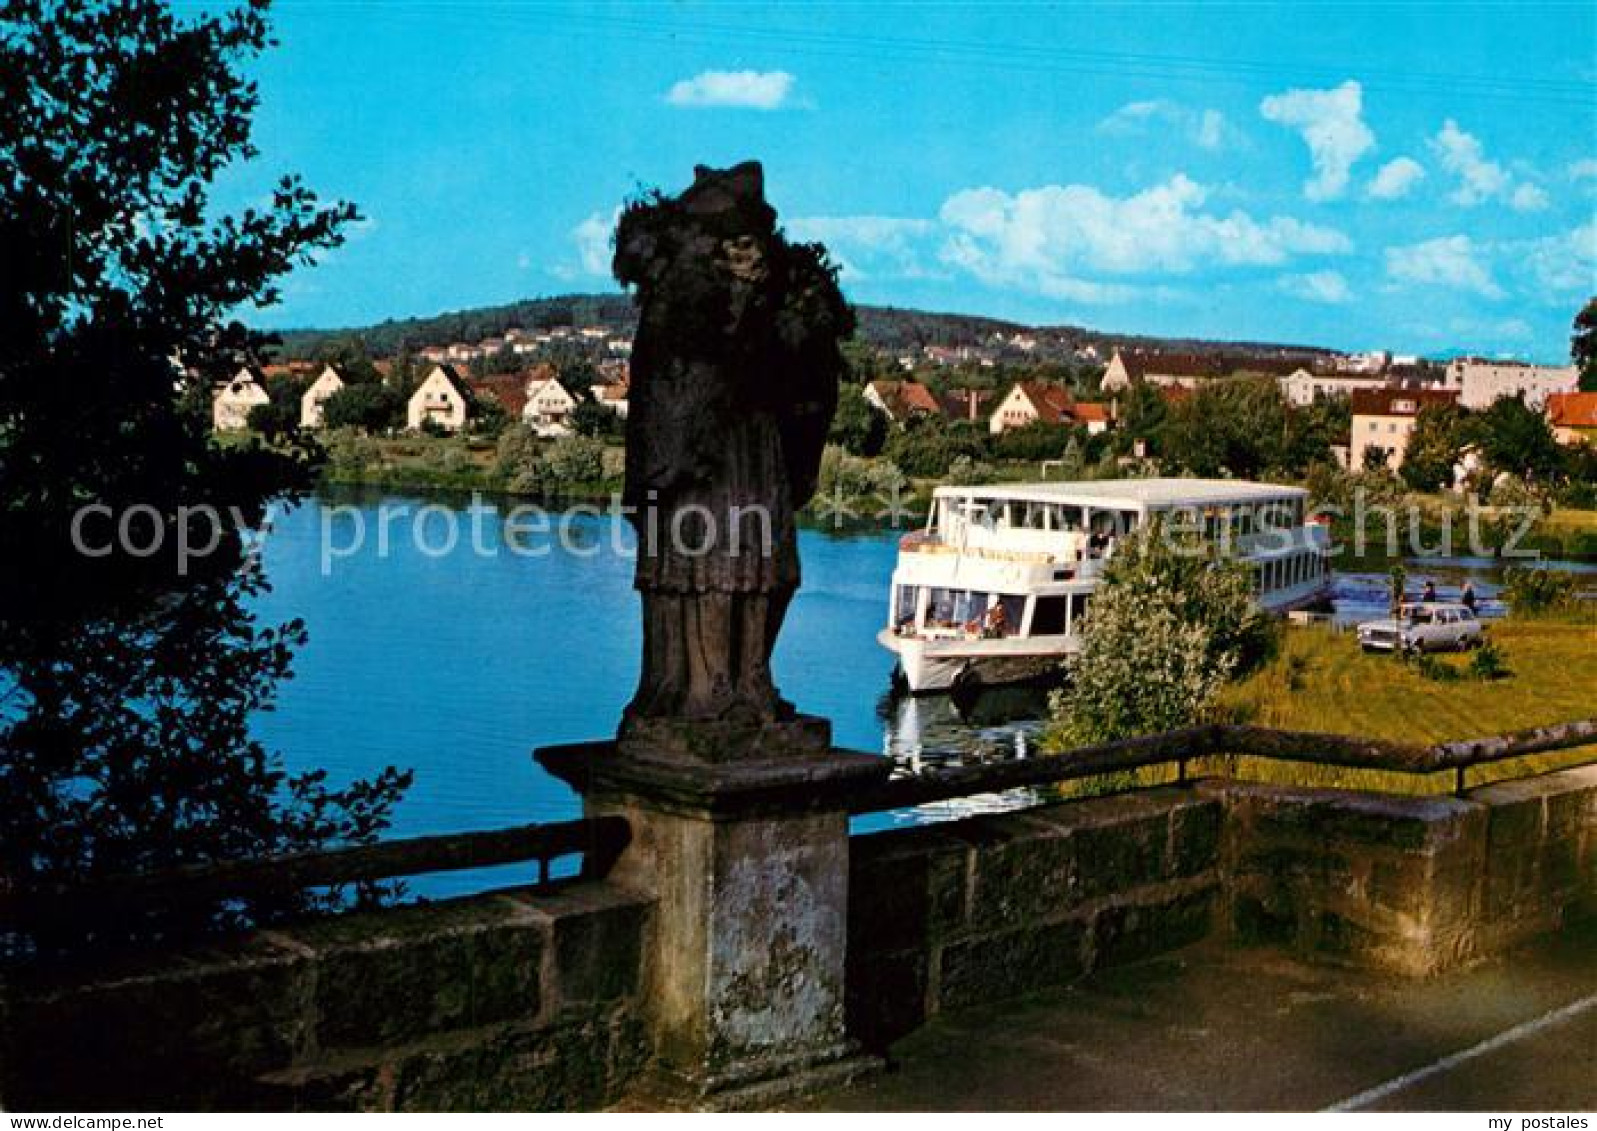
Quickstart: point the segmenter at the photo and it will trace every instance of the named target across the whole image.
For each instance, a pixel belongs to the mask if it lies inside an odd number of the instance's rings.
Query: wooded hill
[[[371,357],[387,357],[429,346],[477,342],[515,328],[536,331],[565,326],[580,327],[599,326],[629,334],[635,326],[635,313],[629,296],[618,294],[570,294],[444,313],[434,316],[384,321],[372,326],[341,329],[299,329],[280,331],[281,345],[277,351],[284,360],[314,359],[326,350],[359,339]],[[1017,335],[1035,338],[1038,359],[1053,357],[1093,344],[1105,352],[1116,345],[1150,349],[1309,358],[1334,352],[1316,347],[1240,341],[1211,341],[1119,334],[1066,325],[1038,327],[976,315],[857,305],[860,339],[888,353],[914,352],[924,347],[991,346],[996,334],[1011,340]]]

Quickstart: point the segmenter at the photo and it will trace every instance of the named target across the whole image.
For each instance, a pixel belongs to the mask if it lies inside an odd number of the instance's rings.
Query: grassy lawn
[[[1440,661],[1460,669],[1461,679],[1442,683],[1423,677],[1411,666],[1382,654],[1361,653],[1352,635],[1318,627],[1287,629],[1279,656],[1266,668],[1224,691],[1221,705],[1248,722],[1286,729],[1343,733],[1418,743],[1487,736],[1597,715],[1597,609],[1558,618],[1512,619],[1492,623],[1487,633],[1502,652],[1511,674],[1505,679],[1485,683],[1468,677],[1469,656],[1440,656]],[[1243,758],[1234,768],[1251,777],[1301,784],[1359,786],[1409,792],[1447,791],[1454,784],[1448,774],[1429,781],[1408,776],[1261,763]],[[1597,750],[1586,748],[1533,757],[1469,772],[1470,785],[1589,761]]]
[[[1387,655],[1362,653],[1351,633],[1338,633],[1322,627],[1287,629],[1279,656],[1266,668],[1224,692],[1225,705],[1239,708],[1257,724],[1288,729],[1336,732],[1424,743],[1483,736],[1597,715],[1597,618],[1509,619],[1490,624],[1488,635],[1504,654],[1511,676],[1486,683],[1467,679],[1468,655],[1437,657],[1466,675],[1455,683],[1426,680],[1414,668]]]
[[[1559,507],[1541,520],[1541,526],[1550,532],[1566,535],[1583,532],[1597,533],[1597,510],[1574,509]]]

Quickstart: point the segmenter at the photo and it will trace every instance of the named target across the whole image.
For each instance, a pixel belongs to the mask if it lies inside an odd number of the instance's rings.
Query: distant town
[[[1426,407],[1448,405],[1479,412],[1503,398],[1518,399],[1544,417],[1560,445],[1597,442],[1597,392],[1581,392],[1579,368],[1470,356],[1440,361],[1382,351],[1344,353],[1309,347],[1119,339],[1074,328],[1034,329],[970,317],[865,307],[851,362],[858,378],[856,395],[887,428],[904,429],[937,420],[996,437],[1023,431],[1043,441],[1027,448],[1046,456],[1049,436],[1103,437],[1125,422],[1129,397],[1153,395],[1170,406],[1229,382],[1273,381],[1288,412],[1333,403],[1347,414],[1327,446],[1344,470],[1402,469],[1415,424]],[[497,432],[517,422],[539,440],[617,432],[627,415],[633,327],[623,300],[575,296],[489,311],[339,333],[289,332],[275,356],[242,366],[213,391],[212,420],[217,431],[280,432],[350,427],[369,434]],[[448,328],[470,329],[474,322],[497,328],[468,340],[424,340]],[[531,325],[498,325],[520,315]],[[584,312],[594,324],[575,324]]]

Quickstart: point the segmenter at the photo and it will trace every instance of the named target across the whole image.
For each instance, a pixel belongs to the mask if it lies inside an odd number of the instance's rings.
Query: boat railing
[[[895,777],[857,793],[850,800],[850,813],[859,814],[897,810],[925,804],[1021,788],[1041,787],[1155,767],[1176,767],[1178,781],[1184,781],[1194,760],[1236,755],[1335,768],[1393,772],[1417,777],[1451,772],[1456,794],[1469,787],[1468,770],[1528,756],[1591,746],[1591,760],[1597,760],[1597,717],[1490,737],[1423,745],[1331,733],[1287,731],[1249,725],[1205,725],[1093,745],[1041,757],[951,766]],[[1570,767],[1563,764],[1545,767],[1528,766],[1518,776],[1526,777]]]

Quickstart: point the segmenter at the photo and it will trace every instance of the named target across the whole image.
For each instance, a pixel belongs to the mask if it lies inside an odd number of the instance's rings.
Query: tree
[[[1035,420],[1020,427],[1005,430],[992,441],[994,453],[999,459],[1033,461],[1060,459],[1074,436],[1071,428],[1064,424]]]
[[[403,425],[405,421],[405,402],[396,391],[381,383],[361,383],[348,385],[332,394],[323,404],[323,421],[327,428],[351,428],[369,434],[388,432]]]
[[[1525,478],[1555,479],[1564,467],[1564,455],[1545,416],[1526,405],[1522,397],[1501,397],[1478,415],[1478,435],[1483,459],[1490,468]]]
[[[977,461],[985,455],[985,440],[973,424],[963,421],[948,423],[939,418],[911,418],[903,428],[894,430],[881,454],[910,476],[937,478],[945,476],[955,459],[963,455]]]
[[[225,216],[209,206],[209,185],[219,169],[254,155],[249,129],[257,92],[240,68],[269,42],[264,2],[179,20],[154,0],[110,0],[90,6],[23,0],[0,9],[0,254],[7,276],[0,306],[0,628],[0,885],[18,889],[155,868],[304,849],[378,834],[407,778],[392,770],[336,790],[319,771],[290,777],[249,732],[250,713],[269,703],[304,633],[302,625],[259,626],[247,603],[265,584],[244,555],[244,536],[274,499],[294,499],[311,484],[311,449],[213,443],[207,420],[212,382],[270,343],[231,319],[232,310],[276,302],[280,276],[338,242],[351,205],[324,205],[294,177],[281,180],[266,204]],[[122,913],[34,931],[36,950],[141,933],[152,924]],[[219,908],[199,908],[186,920],[173,911],[161,929],[215,922]],[[137,544],[114,537],[117,516],[137,520]]]
[[[1170,409],[1162,431],[1161,458],[1200,477],[1227,474],[1242,478],[1257,478],[1267,470],[1284,466],[1288,434],[1288,406],[1275,380],[1268,378],[1231,378],[1208,381]]]
[[[298,430],[300,418],[299,406],[286,404],[274,398],[269,403],[252,407],[247,414],[246,423],[251,430],[260,434],[269,443],[274,444],[292,435]]]
[[[1571,355],[1574,363],[1580,370],[1580,390],[1587,392],[1597,392],[1597,297],[1592,297],[1574,319],[1571,346]]]
[[[888,427],[886,418],[867,401],[858,387],[843,382],[839,388],[837,407],[830,427],[829,442],[840,446],[853,455],[869,458],[879,454],[886,438]]]
[[[535,493],[538,489],[538,467],[543,445],[531,424],[524,421],[516,421],[509,424],[500,435],[497,442],[495,473],[510,491],[521,493]]]
[[[1400,474],[1408,485],[1418,491],[1435,491],[1452,485],[1454,468],[1471,438],[1471,420],[1467,410],[1454,403],[1427,404],[1420,408],[1406,448]]]
[[[602,480],[604,475],[604,445],[596,439],[582,436],[568,436],[556,440],[543,454],[538,464],[538,471],[545,489],[557,492],[578,485],[593,484]]]
[[[569,414],[569,426],[578,435],[588,437],[599,437],[613,435],[619,432],[620,418],[613,409],[594,400],[583,399],[579,401]]]
[[[1247,568],[1236,561],[1217,557],[1200,543],[1168,536],[1155,523],[1127,538],[1108,564],[1085,619],[1081,652],[1069,669],[1070,685],[1054,697],[1055,741],[1067,746],[1101,742],[1178,728],[1197,722],[1227,678],[1263,658],[1272,639],[1270,622],[1254,607]]]
[[[1308,406],[1289,409],[1287,413],[1285,447],[1282,457],[1282,468],[1293,475],[1305,475],[1309,468],[1334,461],[1333,446],[1347,444],[1351,433],[1351,400],[1344,396],[1319,396]]]

